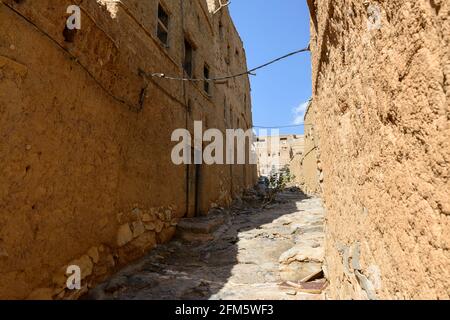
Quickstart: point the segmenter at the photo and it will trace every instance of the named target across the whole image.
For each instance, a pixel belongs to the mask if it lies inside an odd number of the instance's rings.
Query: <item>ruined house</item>
[[[278,173],[281,169],[290,168],[291,161],[294,157],[302,154],[304,150],[304,139],[303,135],[273,135],[271,136],[261,136],[256,139],[255,145],[257,160],[257,164],[258,174],[261,176],[268,177],[274,173]]]
[[[67,30],[67,8],[74,2],[62,0],[23,1],[1,0],[0,5],[0,184],[0,298],[77,298],[89,287],[131,260],[139,257],[159,243],[164,243],[173,236],[177,222],[181,217],[206,214],[211,207],[228,205],[232,198],[254,184],[256,177],[256,167],[252,165],[174,165],[171,160],[171,150],[176,143],[171,141],[171,133],[178,128],[192,129],[194,120],[202,121],[205,128],[241,128],[245,130],[252,127],[250,88],[247,75],[220,82],[171,80],[151,75],[155,73],[177,78],[194,78],[201,79],[238,73],[247,69],[243,45],[226,8],[220,9],[214,0],[83,1],[79,6],[81,10],[81,29]],[[82,290],[71,291],[66,288],[66,272],[69,265],[80,265],[82,274]]]
[[[311,43],[313,74],[313,101],[315,112],[314,126],[318,139],[323,176],[323,197],[326,208],[326,272],[330,282],[329,298],[348,299],[448,299],[450,295],[450,206],[449,187],[450,133],[449,122],[450,66],[449,47],[450,33],[449,16],[450,2],[443,0],[392,1],[328,0],[308,0],[311,12]]]

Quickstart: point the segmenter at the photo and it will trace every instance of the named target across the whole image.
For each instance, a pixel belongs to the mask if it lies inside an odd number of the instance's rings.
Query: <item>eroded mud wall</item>
[[[449,50],[450,46],[449,2],[439,0],[341,1],[311,0],[309,4],[311,11],[314,103],[317,110],[316,126],[321,150],[320,158],[324,171],[323,194],[327,209],[326,236],[327,273],[331,283],[330,298],[371,298],[406,299],[417,298],[444,299],[450,297],[450,205],[449,174],[450,152],[449,104],[450,70]]]
[[[302,155],[296,159],[301,170],[298,179],[303,191],[308,194],[321,194],[321,183],[323,180],[322,167],[320,161],[320,150],[317,132],[315,125],[316,121],[315,122],[317,110],[314,103],[310,102],[307,110],[305,114],[305,149]]]
[[[124,1],[102,5],[103,1],[82,1],[82,28],[69,36],[64,30],[67,17],[66,11],[71,2],[43,0],[38,3],[30,1],[0,1],[0,298],[76,298],[85,292],[87,288],[129,261],[137,258],[156,245],[171,239],[178,220],[186,214],[190,179],[186,166],[175,166],[170,158],[175,142],[170,142],[173,129],[191,128],[194,120],[204,121],[207,126],[222,130],[231,125],[229,118],[240,119],[239,127],[252,127],[248,78],[243,77],[219,86],[211,85],[211,95],[205,94],[202,83],[186,83],[143,77],[139,70],[183,77],[182,67],[184,36],[195,44],[194,76],[202,77],[204,63],[208,64],[213,76],[246,70],[245,53],[238,35],[226,10],[212,16],[205,1],[165,1],[164,6],[170,14],[169,47],[162,46],[156,36],[158,1]],[[199,187],[203,195],[199,200],[199,210],[204,214],[212,205],[226,205],[230,201],[232,194],[253,185],[257,169],[252,165],[245,168],[247,175],[232,175],[228,166],[207,166],[203,170]],[[67,265],[79,265],[82,272],[82,290],[72,291],[65,289]]]

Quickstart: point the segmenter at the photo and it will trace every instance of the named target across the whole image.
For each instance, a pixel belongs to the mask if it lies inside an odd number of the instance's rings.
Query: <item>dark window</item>
[[[186,39],[185,38],[184,45],[185,49],[184,56],[184,60],[183,67],[187,74],[191,77],[193,76],[193,48],[190,42]]]
[[[162,4],[159,4],[158,9],[158,18],[157,35],[159,39],[163,44],[167,46],[168,44],[168,40],[169,20],[169,16],[168,14],[161,5]]]
[[[210,71],[208,65],[205,64],[204,67],[204,79],[210,79]],[[204,89],[207,94],[210,94],[210,81],[205,80],[204,83]]]
[[[230,65],[231,61],[230,59],[231,53],[230,55],[231,49],[231,47],[228,43],[227,48],[227,54],[225,58],[225,60],[226,64]]]
[[[222,21],[219,21],[219,34],[221,39],[223,39],[224,35],[223,30],[223,26]]]

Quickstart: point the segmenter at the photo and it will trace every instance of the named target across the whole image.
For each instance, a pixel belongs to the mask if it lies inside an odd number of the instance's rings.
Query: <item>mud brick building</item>
[[[272,174],[278,172],[282,169],[290,167],[290,162],[294,157],[302,154],[304,150],[304,135],[274,135],[272,136],[261,136],[257,138],[255,144],[257,159],[258,175],[268,177]]]
[[[179,81],[147,76],[154,72],[182,78],[207,78],[237,73],[247,69],[243,45],[226,8],[216,12],[218,4],[211,0],[81,1],[81,30],[66,29],[67,9],[74,1],[57,0],[25,1],[1,0],[0,7],[0,298],[75,298],[121,265],[140,256],[159,243],[166,242],[173,236],[177,222],[181,217],[205,214],[210,207],[227,204],[244,189],[253,185],[256,178],[256,165],[174,165],[171,160],[171,150],[176,143],[171,141],[171,133],[178,128],[193,129],[194,120],[203,121],[205,128],[252,128],[249,78],[245,76],[218,83]],[[65,289],[67,265],[80,265],[82,272],[82,290],[72,291]]]

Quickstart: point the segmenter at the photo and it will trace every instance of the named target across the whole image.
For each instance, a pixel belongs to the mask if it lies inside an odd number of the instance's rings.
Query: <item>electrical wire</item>
[[[301,123],[303,124],[292,125],[274,126],[271,127],[267,126],[253,126],[253,128],[262,129],[273,129],[290,128],[306,126],[313,126],[313,124],[309,124]]]
[[[166,74],[162,73],[152,73],[148,74],[142,70],[138,70],[140,74],[147,77],[155,77],[170,80],[185,81],[189,81],[194,82],[199,81],[203,82],[204,81],[217,82],[239,77],[246,75],[255,75],[254,72],[261,69],[273,64],[279,61],[300,53],[310,51],[310,47],[308,44],[308,47],[289,53],[278,58],[272,60],[264,64],[254,68],[247,71],[232,75],[210,78],[188,78],[167,76]]]

